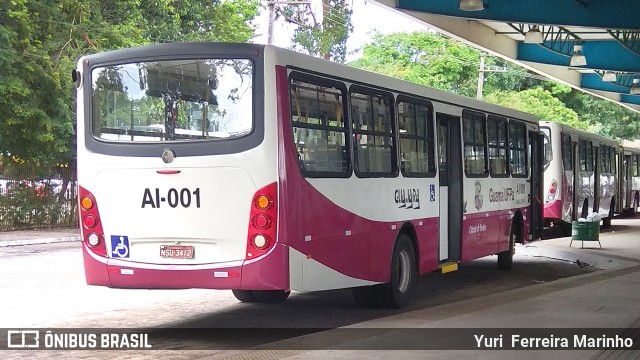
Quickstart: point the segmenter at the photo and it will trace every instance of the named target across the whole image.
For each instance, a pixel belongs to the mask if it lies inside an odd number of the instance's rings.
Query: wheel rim
[[[405,251],[401,251],[399,255],[398,268],[398,289],[401,293],[405,293],[408,290],[411,279],[410,278],[411,268],[411,264],[409,254]]]

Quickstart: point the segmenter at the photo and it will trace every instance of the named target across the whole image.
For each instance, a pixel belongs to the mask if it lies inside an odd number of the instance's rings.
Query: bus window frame
[[[594,148],[592,140],[583,138],[580,138],[578,142],[579,162],[580,167],[580,171],[585,172],[594,172],[594,164],[595,166],[594,159],[593,148]]]
[[[510,164],[509,147],[508,122],[506,117],[490,114],[486,117],[487,137],[487,143],[488,151],[489,173],[492,178],[506,178],[510,177],[510,166],[507,166]],[[505,152],[505,158],[504,173],[493,173],[491,166],[491,148],[498,149],[503,149]],[[498,137],[496,139],[498,145],[491,145],[491,141],[489,129],[490,125],[490,122],[494,122],[496,126],[496,135],[498,136],[497,127],[499,122],[504,125],[504,146],[499,145],[501,139]]]
[[[437,172],[435,144],[435,130],[434,111],[432,103],[427,100],[406,95],[401,94],[397,96],[395,105],[396,111],[395,122],[398,129],[397,136],[398,152],[402,153],[402,139],[411,139],[417,141],[421,140],[427,142],[427,153],[425,157],[427,161],[427,172],[408,172],[400,165],[400,171],[404,177],[413,178],[434,178]],[[414,105],[421,105],[426,107],[428,111],[427,123],[425,125],[425,136],[414,135],[410,136],[409,135],[403,136],[399,130],[400,121],[399,119],[400,103],[410,103]],[[398,157],[402,162],[402,156]]]
[[[85,141],[86,150],[96,153],[112,156],[127,157],[160,157],[166,148],[177,149],[176,152],[180,157],[235,154],[258,147],[264,142],[266,123],[264,105],[264,52],[261,45],[245,44],[216,44],[214,49],[210,43],[176,43],[144,47],[124,49],[89,55],[84,58],[82,71],[83,75],[82,91],[85,102],[89,102],[89,106],[84,106],[83,113],[84,130],[82,135]],[[215,141],[203,140],[184,142],[166,142],[162,141],[141,143],[121,142],[116,142],[95,138],[93,132],[93,80],[91,75],[95,68],[141,62],[151,62],[160,59],[183,60],[208,59],[229,59],[227,58],[247,59],[252,62],[252,113],[252,131],[245,136],[231,139],[220,139]]]
[[[611,146],[602,144],[600,146],[600,170],[602,174],[608,174],[612,172],[611,156],[612,148]]]
[[[573,149],[571,135],[563,131],[561,134],[561,143],[562,163],[564,171],[574,171],[573,157],[572,152],[573,154],[572,147]]]
[[[395,103],[395,97],[391,92],[375,88],[357,84],[352,84],[348,90],[348,101],[350,125],[349,127],[352,140],[352,155],[353,168],[355,175],[359,178],[396,178],[399,174],[399,152],[397,130],[397,125]],[[355,121],[352,116],[352,97],[354,93],[367,96],[378,96],[382,98],[387,98],[389,107],[390,125],[390,134],[374,130],[355,130]],[[358,135],[367,135],[384,137],[388,136],[391,140],[391,146],[390,152],[391,158],[391,171],[387,172],[383,172],[361,171],[359,167],[357,147],[359,143],[355,139]]]
[[[516,178],[528,178],[530,173],[529,162],[529,151],[527,129],[527,123],[519,120],[513,119],[509,119],[509,133],[508,137],[509,141],[509,165],[510,169],[511,177]],[[524,174],[516,173],[513,170],[513,158],[510,151],[520,151],[524,152]],[[523,130],[523,148],[516,148],[512,147],[512,142],[511,129],[512,125],[516,126],[520,126]]]
[[[554,159],[555,155],[553,151],[552,140],[552,129],[548,126],[540,126],[539,129],[543,136],[543,157],[544,171],[550,166]],[[548,154],[551,156],[547,157],[547,155]],[[560,152],[562,153],[562,149]]]
[[[334,88],[339,90],[342,95],[342,103],[345,143],[343,146],[345,153],[346,168],[344,172],[324,171],[312,171],[308,170],[298,161],[299,168],[304,177],[309,178],[350,178],[353,172],[351,145],[350,118],[348,111],[348,92],[347,87],[343,82],[336,80],[304,73],[297,71],[292,71],[289,75],[287,83],[287,95],[291,100],[291,89],[292,81],[296,80],[304,82],[310,85],[315,85]],[[297,126],[306,129],[323,130],[328,131],[341,127],[332,127],[315,124],[304,123],[296,121],[296,123],[304,126]],[[294,122],[291,115],[294,110],[294,104],[289,100],[289,123],[292,133],[294,133]],[[297,155],[296,143],[294,143],[294,149]]]
[[[468,109],[463,109],[461,118],[462,122],[462,151],[465,177],[470,178],[485,178],[489,177],[488,160],[488,150],[487,127],[487,118],[485,113]],[[479,121],[481,116],[482,127],[481,127],[484,132],[483,137],[484,142],[482,145],[484,152],[484,173],[469,173],[467,164],[466,147],[469,146],[476,147],[480,144],[474,142],[468,142],[465,136],[466,121],[471,120],[474,124],[475,129],[475,121]],[[470,115],[472,118],[465,118],[465,115]]]

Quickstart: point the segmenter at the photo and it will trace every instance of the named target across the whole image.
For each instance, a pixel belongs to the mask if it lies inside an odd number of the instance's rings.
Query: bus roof
[[[190,57],[209,53],[213,55],[219,54],[223,56],[241,56],[245,57],[252,52],[256,54],[262,50],[266,57],[272,57],[276,64],[283,65],[324,76],[343,79],[349,82],[364,84],[393,92],[398,92],[425,98],[433,101],[481,111],[537,124],[540,120],[531,114],[508,108],[471,98],[427,87],[384,75],[328,61],[274,46],[248,43],[192,43],[175,43],[157,44],[116,50],[83,56],[78,62],[86,61],[90,63],[97,61],[104,63],[116,61],[125,57],[147,59],[152,58],[161,53],[164,61],[171,60],[172,56],[167,57],[168,52],[180,57]]]
[[[589,139],[596,140],[603,143],[607,143],[610,145],[620,145],[620,140],[610,138],[583,130],[577,129],[572,127],[565,124],[560,123],[552,121],[540,121],[540,127],[548,127],[552,129],[552,131],[559,129],[564,132],[577,135],[584,138]]]
[[[539,119],[531,114],[493,104],[475,99],[412,83],[384,75],[320,59],[286,49],[279,48],[274,46],[266,46],[265,53],[273,52],[277,63],[308,72],[314,72],[321,76],[328,76],[356,83],[364,84],[393,92],[399,92],[426,98],[430,100],[482,111],[538,124]]]

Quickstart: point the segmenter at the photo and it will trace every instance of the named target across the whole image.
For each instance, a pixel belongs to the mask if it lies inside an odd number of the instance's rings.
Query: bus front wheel
[[[408,305],[417,277],[417,267],[415,251],[409,236],[402,234],[398,239],[394,249],[391,267],[391,275],[390,282],[376,286],[377,294],[381,304],[387,307],[396,308],[402,308]]]

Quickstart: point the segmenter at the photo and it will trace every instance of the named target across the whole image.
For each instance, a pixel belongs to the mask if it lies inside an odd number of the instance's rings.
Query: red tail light
[[[260,256],[268,252],[275,244],[277,235],[277,183],[272,183],[257,191],[252,200],[247,241],[246,259],[252,259]]]
[[[82,239],[95,254],[106,257],[106,246],[104,238],[104,233],[101,222],[97,204],[95,198],[92,193],[80,186],[79,189],[79,211],[81,227]]]
[[[556,197],[558,184],[556,180],[553,180],[551,183],[548,193],[546,201],[548,203],[554,201]]]

